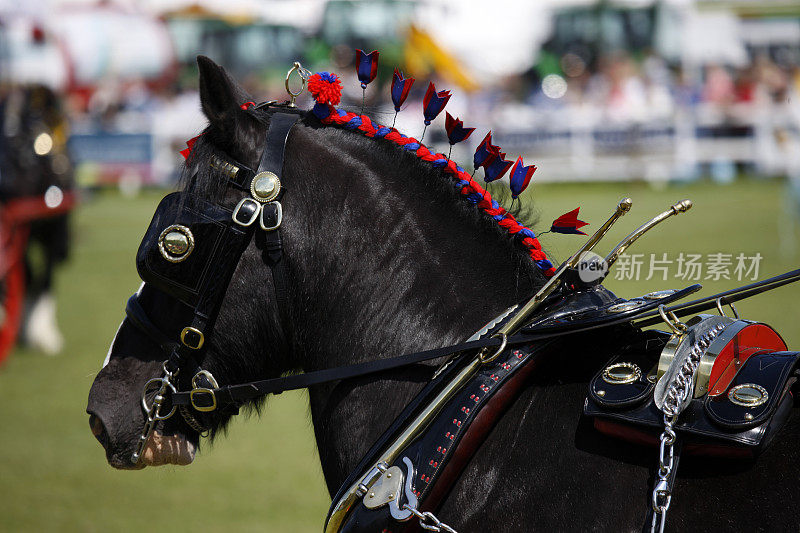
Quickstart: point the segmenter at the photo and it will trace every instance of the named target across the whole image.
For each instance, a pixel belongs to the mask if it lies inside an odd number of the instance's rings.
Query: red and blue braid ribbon
[[[412,152],[419,158],[430,163],[452,177],[459,192],[466,200],[475,205],[494,220],[499,226],[512,235],[519,235],[521,243],[525,246],[530,257],[544,275],[550,277],[555,273],[555,268],[543,250],[534,232],[517,221],[514,216],[497,203],[464,169],[440,153],[433,153],[418,141],[399,132],[394,128],[374,123],[368,116],[350,113],[327,104],[317,103],[312,110],[315,115],[323,124],[334,125],[359,132],[369,138],[385,139],[401,146],[404,150]]]

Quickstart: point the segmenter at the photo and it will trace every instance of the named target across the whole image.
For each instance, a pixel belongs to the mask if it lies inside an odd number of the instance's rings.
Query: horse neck
[[[346,131],[301,129],[289,148],[302,151],[303,157],[287,157],[287,189],[284,230],[293,289],[292,312],[296,365],[307,371],[377,359],[462,342],[500,312],[530,294],[543,279],[523,253],[458,194],[449,178],[410,155]],[[390,376],[352,380],[333,386],[314,387],[311,392],[311,409],[323,468],[330,490],[334,492],[365,451],[431,376],[430,366],[392,372]]]

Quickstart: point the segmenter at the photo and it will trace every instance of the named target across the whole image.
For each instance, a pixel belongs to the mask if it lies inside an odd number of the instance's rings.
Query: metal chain
[[[431,512],[421,512],[415,508],[408,505],[409,504],[404,504],[403,509],[409,511],[419,519],[420,525],[423,529],[434,532],[457,533],[454,529],[441,521]]]
[[[183,418],[186,423],[194,430],[198,433],[200,437],[204,438],[208,436],[210,432],[209,428],[205,427],[201,422],[197,420],[194,415],[190,412],[188,407],[184,405],[179,405],[179,411]]]
[[[670,385],[661,409],[664,414],[664,431],[660,434],[659,465],[655,486],[653,490],[651,500],[653,512],[651,524],[651,533],[663,533],[666,521],[666,516],[670,506],[672,496],[669,480],[674,470],[674,446],[677,436],[674,430],[674,425],[678,416],[683,410],[684,403],[691,391],[694,377],[703,355],[713,339],[724,329],[725,325],[721,324],[706,333],[693,347],[689,355]]]
[[[651,533],[663,533],[666,521],[666,515],[671,503],[671,489],[668,482],[674,467],[674,446],[676,435],[673,426],[676,417],[665,414],[664,419],[665,428],[660,437],[658,480],[655,485],[651,499],[653,511],[651,526]]]

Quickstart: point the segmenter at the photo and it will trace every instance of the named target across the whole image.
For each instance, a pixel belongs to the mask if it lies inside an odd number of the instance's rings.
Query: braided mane
[[[415,154],[419,159],[429,162],[436,168],[440,168],[454,179],[455,185],[462,196],[496,221],[499,226],[512,235],[519,235],[532,260],[545,276],[552,276],[555,272],[555,268],[543,250],[534,232],[529,228],[519,223],[512,214],[501,206],[464,169],[440,153],[434,153],[414,138],[400,133],[395,128],[373,123],[368,116],[344,111],[326,103],[317,103],[313,109],[313,113],[323,124],[340,127],[361,133],[368,138],[385,139]]]

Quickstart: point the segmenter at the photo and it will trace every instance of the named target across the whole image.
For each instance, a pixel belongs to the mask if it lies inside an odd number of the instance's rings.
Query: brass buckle
[[[261,204],[254,199],[253,198],[245,197],[238,203],[233,212],[232,217],[234,222],[242,226],[247,227],[253,224],[258,217],[261,209]],[[246,204],[249,206],[255,205],[253,212],[249,215],[249,219],[244,220],[240,220],[239,216],[242,211],[242,207]]]
[[[194,350],[198,350],[204,345],[204,336],[202,332],[196,328],[188,326],[181,331],[180,338],[182,344],[187,347]]]
[[[195,410],[201,412],[209,412],[214,411],[217,407],[217,401],[213,390],[206,388],[195,388],[190,391],[190,403]],[[200,402],[203,404],[199,406],[195,398],[199,395],[201,397],[210,396],[210,404],[207,402]]]
[[[205,370],[199,370],[191,380],[191,384],[193,388],[203,388],[198,385],[198,381],[200,377],[204,377],[211,385],[214,389],[218,389],[219,387],[218,383],[214,377],[209,371]]]
[[[190,392],[190,401],[194,409],[200,412],[207,412],[214,411],[217,406],[217,402],[214,390],[219,388],[218,383],[212,374],[206,370],[199,370],[192,379],[191,384],[193,388]],[[210,402],[200,402],[204,405],[198,405],[195,399],[195,395],[210,395]],[[198,382],[201,377],[206,379],[214,389],[199,386]]]
[[[489,363],[495,360],[505,349],[507,345],[507,338],[506,334],[500,332],[493,334],[490,338],[501,337],[501,343],[497,350],[492,355],[487,357],[485,348],[479,353],[479,357],[480,361],[484,364]]]
[[[273,201],[263,205],[260,215],[259,220],[260,227],[265,231],[273,231],[279,228],[282,222],[282,216],[283,216],[281,203],[277,201]],[[276,208],[276,220],[275,224],[271,226],[267,226],[265,223],[265,210],[266,206],[275,204]]]

